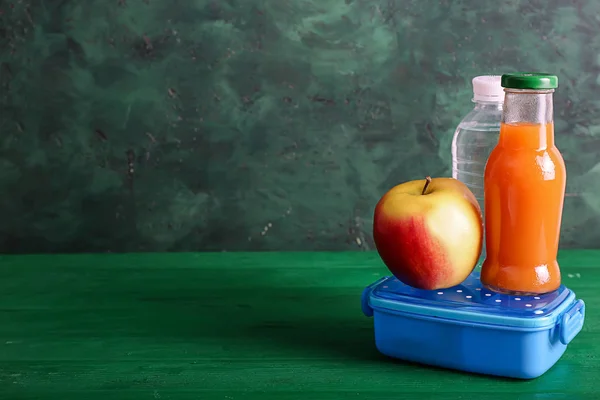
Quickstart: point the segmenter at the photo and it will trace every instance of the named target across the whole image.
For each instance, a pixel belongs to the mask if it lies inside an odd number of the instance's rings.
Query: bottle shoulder
[[[496,146],[491,152],[488,159],[486,167],[486,176],[497,176],[502,178],[519,176],[521,177],[526,176],[528,181],[544,180],[548,180],[542,172],[552,171],[553,176],[562,180],[566,172],[565,164],[562,155],[556,146],[552,146],[544,149],[510,149],[500,146]]]
[[[497,108],[487,109],[481,109],[476,107],[469,112],[461,121],[458,126],[459,129],[464,128],[472,128],[483,127],[496,128],[499,130],[502,114],[502,110]]]

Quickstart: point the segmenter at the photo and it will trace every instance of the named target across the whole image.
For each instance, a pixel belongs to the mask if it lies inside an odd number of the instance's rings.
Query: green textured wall
[[[562,242],[563,247],[600,247],[600,2],[592,0],[485,1],[383,0],[85,0],[0,0],[0,177],[1,197],[0,252],[92,251],[372,249],[371,224],[373,206],[386,189],[402,181],[450,174],[450,145],[453,129],[471,106],[470,80],[474,75],[525,70],[543,70],[559,74],[560,87],[555,97],[556,136],[569,172]]]

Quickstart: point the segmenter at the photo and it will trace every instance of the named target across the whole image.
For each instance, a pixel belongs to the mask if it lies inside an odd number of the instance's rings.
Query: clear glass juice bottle
[[[482,267],[481,278],[483,284],[491,290],[509,294],[530,295],[547,293],[555,290],[560,286],[561,278],[557,257],[566,179],[566,168],[562,157],[554,142],[553,111],[553,93],[559,84],[556,75],[536,73],[502,75],[501,82],[506,91],[498,144],[491,153],[486,166],[484,178],[485,204],[485,226],[487,254]]]

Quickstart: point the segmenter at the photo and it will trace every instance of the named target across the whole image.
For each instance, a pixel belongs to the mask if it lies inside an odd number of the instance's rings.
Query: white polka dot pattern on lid
[[[441,305],[448,302],[452,303],[461,302],[467,307],[476,307],[485,313],[486,303],[489,310],[496,309],[496,313],[506,307],[516,307],[514,311],[523,313],[542,318],[546,316],[548,311],[546,311],[547,305],[550,301],[546,295],[518,297],[520,294],[510,295],[506,295],[494,292],[481,285],[480,282],[473,283],[469,287],[466,282],[461,285],[450,288],[440,289],[429,291],[424,291],[410,287],[394,277],[387,277],[388,280],[383,281],[380,287],[386,294],[398,294],[419,299],[432,300],[437,301]]]

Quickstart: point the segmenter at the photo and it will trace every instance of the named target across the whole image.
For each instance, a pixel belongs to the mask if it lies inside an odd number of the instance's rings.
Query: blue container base
[[[427,320],[374,311],[375,331],[375,343],[378,350],[383,354],[390,357],[417,363],[481,374],[493,375],[521,379],[532,379],[541,376],[557,362],[568,347],[560,342],[557,328],[530,332],[523,332],[491,329],[483,326],[464,326],[456,324],[440,324],[439,320]]]

